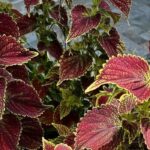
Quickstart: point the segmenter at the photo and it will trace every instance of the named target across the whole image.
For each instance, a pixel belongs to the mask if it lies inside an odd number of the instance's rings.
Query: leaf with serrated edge
[[[118,86],[123,88],[127,90],[133,94],[141,101],[147,100],[150,96],[150,73],[150,69],[148,64],[145,60],[140,57],[132,55],[122,55],[124,56],[118,55],[118,57],[114,57],[110,58],[108,62],[104,65],[103,70],[100,71],[100,75],[98,76],[96,81],[87,88],[85,92],[88,92],[93,90],[104,84],[112,83],[113,84],[117,84]]]
[[[22,119],[21,121],[23,130],[22,131],[22,132],[19,143],[20,146],[25,148],[32,149],[37,149],[41,146],[42,142],[43,130],[38,120],[37,119],[29,118],[25,117],[27,118]]]
[[[5,79],[0,77],[0,118],[1,120],[5,109],[5,95],[7,83]]]
[[[18,143],[21,132],[21,126],[20,122],[15,116],[11,114],[6,114],[8,115],[4,115],[2,120],[0,120],[0,149],[3,150],[16,150],[17,148]]]
[[[95,15],[91,16],[85,15],[88,14],[88,11],[86,7],[82,5],[78,5],[73,8],[71,13],[72,17],[72,24],[71,28],[69,32],[69,34],[66,41],[68,42],[73,39],[84,34],[97,27],[100,21],[101,17],[101,15],[99,13]]]
[[[99,109],[95,108],[92,110],[87,112],[87,114],[83,117],[81,121],[78,125],[77,130],[75,142],[75,148],[77,149],[90,148],[93,150],[98,150],[104,146],[106,146],[110,144],[112,141],[115,145],[119,139],[117,139],[117,141],[113,138],[118,134],[120,127],[121,123],[119,119],[119,116],[118,111],[116,107],[112,105],[107,105],[103,106]],[[112,150],[112,148],[110,145],[110,150]]]
[[[91,65],[92,64],[92,60],[90,56],[86,55],[75,54],[70,55],[67,53],[66,52],[60,60],[60,67],[59,71],[60,77],[58,84],[58,85],[62,83],[63,81],[77,78],[84,75],[85,73]]]
[[[129,15],[129,13],[131,6],[131,1],[133,0],[109,0],[112,4],[118,8],[127,16]]]
[[[42,140],[43,144],[43,150],[72,150],[72,148],[71,147],[67,145],[62,143],[58,144],[55,146],[56,145],[51,142],[43,138]]]
[[[11,66],[16,64],[20,64],[28,62],[32,58],[38,55],[38,53],[34,52],[28,51],[19,43],[12,37],[11,36],[7,36],[3,35],[4,36],[0,36],[0,65]]]
[[[28,71],[25,65],[13,65],[15,66],[10,66],[5,69],[10,72],[12,74],[13,78],[18,79],[20,79],[26,82],[27,84],[29,81]]]
[[[37,117],[41,115],[44,111],[46,107],[42,105],[41,100],[36,92],[32,86],[27,84],[24,82],[20,80],[14,80],[10,82],[9,81],[7,88],[6,106],[9,110],[10,111],[16,114],[22,115],[22,116]]]
[[[146,144],[148,149],[150,149],[150,119],[148,118],[143,118],[141,121],[141,131],[143,135],[145,141],[145,145]]]
[[[0,77],[4,77],[7,81],[11,81],[13,78],[11,74],[4,68],[0,68]]]
[[[20,36],[19,29],[17,25],[13,20],[12,17],[11,18],[8,14],[4,13],[0,13],[0,35],[3,35],[4,34],[8,36],[10,35],[16,38],[18,38]]]
[[[137,98],[132,95],[126,94],[125,94],[120,97],[120,101],[119,112],[122,113],[130,113],[131,112],[133,108],[135,108],[136,105],[138,100],[137,99]]]
[[[58,143],[54,149],[55,150],[71,150],[73,149],[69,146],[65,144],[61,143],[59,145]]]
[[[118,31],[114,28],[112,28],[109,33],[109,35],[105,35],[99,38],[99,42],[101,46],[105,51],[109,57],[114,56],[118,56],[116,55],[121,54],[124,49],[124,46],[121,41]]]
[[[56,145],[51,142],[43,138],[42,137],[43,149],[44,150],[54,150],[55,146]]]

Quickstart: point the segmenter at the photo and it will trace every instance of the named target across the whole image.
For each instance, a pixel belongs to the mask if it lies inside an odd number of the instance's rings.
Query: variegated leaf
[[[107,62],[97,78],[97,80],[86,89],[86,92],[88,92],[98,88],[100,86],[104,84],[113,83],[111,84],[116,84],[121,87],[127,90],[133,94],[141,101],[148,100],[146,99],[150,98],[150,68],[148,64],[145,60],[140,57],[132,55],[122,55],[124,56],[113,57]]]

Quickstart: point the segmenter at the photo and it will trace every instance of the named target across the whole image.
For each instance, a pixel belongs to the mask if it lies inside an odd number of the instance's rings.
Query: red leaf
[[[51,124],[53,121],[53,111],[50,109],[49,109],[45,110],[45,111],[39,118],[40,122],[43,124],[47,125],[51,125]]]
[[[101,85],[109,83],[117,84],[119,86],[125,89],[126,89],[133,94],[141,101],[145,100],[149,98],[150,98],[150,85],[149,81],[150,71],[148,63],[143,59],[140,57],[132,55],[122,55],[124,56],[113,57],[107,62],[100,74],[95,82],[86,89],[86,92],[88,92],[97,88]]]
[[[24,2],[26,6],[27,12],[30,12],[30,6],[35,5],[37,5],[39,2],[39,0],[24,0]]]
[[[93,29],[97,27],[99,23],[101,18],[100,14],[97,14],[92,16],[88,16],[88,11],[86,7],[82,5],[79,5],[75,6],[72,10],[71,15],[72,13],[72,25],[68,36],[67,41],[69,41],[88,32]]]
[[[21,43],[18,43],[13,37],[2,35],[4,36],[0,36],[0,65],[13,66],[11,65],[20,64],[27,62],[32,58],[38,55],[36,54],[38,53],[34,52],[28,51],[19,44]]]
[[[12,80],[12,76],[6,69],[2,68],[0,68],[0,77],[4,77],[6,80],[7,81],[11,81]]]
[[[56,22],[57,21],[64,26],[67,26],[68,19],[66,9],[63,7],[58,5],[56,6],[51,10],[50,14],[55,20],[56,18]]]
[[[32,14],[30,17],[26,15],[23,16],[23,15],[17,19],[17,25],[18,25],[21,36],[28,33],[33,31],[36,23],[36,19]]]
[[[127,113],[131,112],[134,107],[135,109],[135,107],[137,103],[136,101],[138,100],[134,97],[130,95],[126,94],[125,94],[120,97],[120,101],[119,112],[122,113]]]
[[[127,16],[128,16],[131,6],[131,0],[110,0],[111,3],[118,8]]]
[[[4,34],[8,36],[10,35],[17,38],[20,36],[19,30],[17,26],[17,25],[9,15],[4,13],[0,13],[0,35],[3,35]]]
[[[0,119],[2,119],[2,117],[5,107],[5,98],[6,84],[6,80],[5,79],[0,77]]]
[[[21,131],[21,125],[19,121],[14,115],[8,114],[3,116],[3,120],[0,120],[0,146],[1,150],[15,150],[17,149],[17,145],[19,140],[19,138]]]
[[[61,59],[60,62],[60,68],[59,73],[60,71],[59,75],[60,73],[60,79],[58,84],[61,84],[63,81],[71,79],[74,79],[84,75],[85,73],[91,65],[92,64],[92,60],[90,56],[86,55],[74,54],[70,55],[67,53],[65,53]]]
[[[20,146],[25,148],[32,149],[37,149],[41,146],[42,142],[43,131],[41,125],[40,125],[38,120],[37,119],[25,118],[22,121],[21,119],[22,126],[23,128],[21,136],[19,143]]]
[[[83,118],[79,124],[77,128],[77,131],[75,145],[76,149],[89,148],[93,150],[98,150],[105,146],[105,147],[111,143],[113,143],[114,144],[109,146],[109,150],[111,150],[117,145],[114,145],[118,142],[119,138],[118,140],[116,137],[118,134],[121,122],[120,122],[118,113],[117,108],[112,105],[107,105],[105,106],[104,106],[99,109],[94,108],[94,109],[88,112]]]
[[[29,82],[28,71],[24,65],[17,65],[13,66],[10,66],[6,68],[7,70],[8,71],[12,74],[13,78],[18,79],[20,79],[26,82],[27,84]]]
[[[69,146],[65,144],[61,143],[57,145],[56,146],[54,150],[71,150],[73,149]]]
[[[42,140],[43,146],[43,150],[54,150],[55,146],[54,144],[47,140],[43,138]]]
[[[55,59],[59,60],[61,55],[62,55],[63,51],[61,44],[56,40],[51,42],[47,45],[43,42],[39,42],[38,45],[38,49],[40,50],[44,50],[49,51],[47,52],[55,58]]]
[[[99,41],[101,46],[105,51],[109,57],[114,56],[112,55],[117,56],[118,53],[122,53],[123,48],[124,48],[122,43],[121,42],[120,37],[116,29],[114,28],[112,28],[112,29],[109,34],[110,35],[106,35],[102,37],[100,37]]]
[[[42,105],[41,100],[32,86],[25,84],[23,81],[19,80],[15,80],[8,83],[7,92],[7,100],[6,107],[12,112],[16,114],[19,114],[25,116],[33,117],[37,117],[43,113],[45,109],[45,106]]]
[[[150,149],[150,122],[149,118],[143,118],[141,122],[141,131],[143,135],[145,141],[145,145],[146,144],[148,149]]]
[[[68,145],[74,149],[74,145],[75,141],[74,142],[75,138],[75,134],[73,133],[69,134],[69,135],[65,137],[64,142],[64,143]]]
[[[111,11],[110,6],[103,0],[100,2],[100,3],[99,7],[107,11]]]
[[[49,89],[49,85],[42,85],[41,81],[37,79],[34,79],[32,82],[33,85],[41,99],[43,99],[47,94]]]

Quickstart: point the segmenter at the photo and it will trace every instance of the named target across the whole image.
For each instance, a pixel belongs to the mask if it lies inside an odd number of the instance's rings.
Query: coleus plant
[[[25,15],[15,9],[9,4],[0,2],[0,95],[0,142],[2,150],[31,149],[56,150],[82,150],[86,149],[97,150],[117,150],[150,149],[150,100],[150,68],[148,62],[141,57],[124,53],[125,47],[115,26],[123,13],[127,19],[131,6],[131,0],[92,0],[91,8],[85,5],[77,4],[75,7],[72,0],[65,0],[58,3],[51,0],[24,0],[27,11]],[[36,51],[32,46],[25,35],[31,32],[35,32],[38,40]],[[120,10],[120,14],[113,12],[110,6],[112,4]],[[59,37],[61,32],[61,38]]]

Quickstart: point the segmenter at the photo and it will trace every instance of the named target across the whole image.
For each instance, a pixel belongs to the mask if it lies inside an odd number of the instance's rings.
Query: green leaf
[[[57,130],[60,136],[66,136],[70,134],[70,129],[66,126],[65,125],[52,123],[52,124]]]

